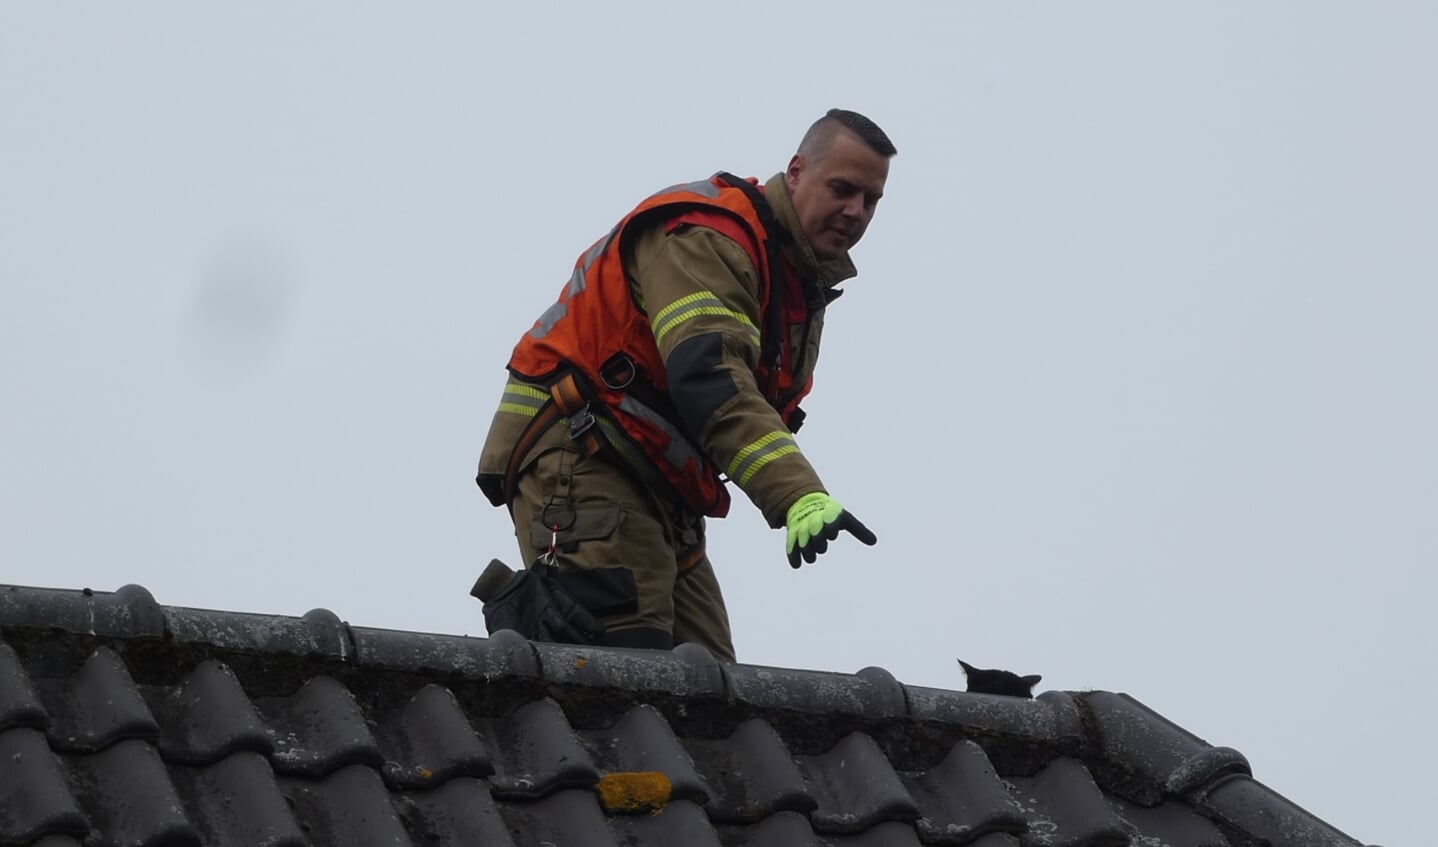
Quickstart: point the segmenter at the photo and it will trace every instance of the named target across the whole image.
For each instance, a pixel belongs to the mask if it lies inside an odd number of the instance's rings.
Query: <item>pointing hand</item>
[[[800,497],[788,510],[786,519],[788,560],[792,568],[800,568],[800,557],[806,563],[813,563],[819,555],[827,550],[828,542],[836,538],[841,530],[846,531],[866,545],[876,545],[877,538],[866,526],[842,507],[840,503],[825,493],[815,492]]]

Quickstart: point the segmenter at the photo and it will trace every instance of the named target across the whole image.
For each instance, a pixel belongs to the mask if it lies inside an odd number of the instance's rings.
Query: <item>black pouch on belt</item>
[[[563,573],[554,565],[539,561],[517,574],[496,559],[476,583],[471,593],[483,601],[483,614],[489,635],[503,629],[513,630],[530,640],[556,643],[595,644],[602,642],[606,629],[596,616],[633,611],[633,578],[627,569],[608,569],[623,572],[611,574],[580,571]]]

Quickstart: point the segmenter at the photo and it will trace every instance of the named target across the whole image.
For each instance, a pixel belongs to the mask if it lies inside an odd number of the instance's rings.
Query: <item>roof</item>
[[[348,625],[326,609],[295,618],[163,606],[138,585],[106,592],[0,586],[0,845],[476,845],[874,847],[886,845],[1229,847],[1351,847],[1357,843],[1255,779],[1240,752],[1206,743],[1123,693],[1048,691],[1031,700],[904,685],[879,667],[846,674],[720,663],[695,644],[664,652],[531,643],[508,631],[487,638],[391,631]]]

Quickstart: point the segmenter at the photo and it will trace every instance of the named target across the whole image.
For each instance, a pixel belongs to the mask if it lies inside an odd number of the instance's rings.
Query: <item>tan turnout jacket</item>
[[[728,309],[747,315],[752,326],[760,326],[757,273],[745,249],[726,237],[703,227],[687,227],[668,233],[657,224],[639,234],[626,269],[640,304],[651,319],[676,301],[705,291],[714,296]],[[723,354],[719,366],[733,381],[737,392],[711,414],[696,438],[718,468],[733,468],[741,451],[768,433],[786,429],[778,414],[759,391],[753,372],[761,352],[751,333],[732,315],[708,314],[691,317],[664,333],[658,348],[665,359],[683,340],[711,332],[723,336]],[[818,357],[825,307],[841,293],[833,287],[857,273],[848,257],[819,264],[796,217],[782,173],[768,179],[764,191],[778,221],[793,237],[784,254],[801,277],[811,316],[807,324],[788,327],[794,377],[800,384],[812,374]],[[762,513],[771,527],[783,526],[788,508],[802,495],[825,490],[818,475],[802,453],[794,451],[770,461],[748,479],[733,480]],[[479,474],[503,474],[515,443],[530,417],[501,409],[494,416],[480,459]],[[532,456],[568,440],[565,427],[556,424],[532,450]]]

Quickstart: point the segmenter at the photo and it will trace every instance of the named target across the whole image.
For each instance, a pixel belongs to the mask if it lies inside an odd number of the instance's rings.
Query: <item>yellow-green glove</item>
[[[841,530],[847,531],[867,546],[876,544],[877,538],[872,532],[831,497],[821,491],[801,496],[787,511],[787,557],[792,568],[799,568],[801,556],[804,562],[813,563],[818,555],[827,551],[828,542],[836,538]]]

